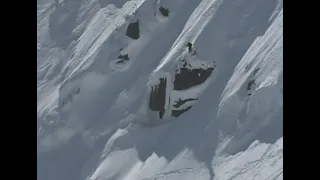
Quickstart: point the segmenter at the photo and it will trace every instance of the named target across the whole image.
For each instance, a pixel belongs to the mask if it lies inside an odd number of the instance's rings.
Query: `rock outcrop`
[[[190,64],[185,61],[183,61],[184,63],[182,67],[178,69],[175,75],[174,86],[174,90],[182,90],[187,89],[200,84],[206,81],[206,80],[211,74],[214,69],[213,67],[205,68],[192,68],[191,64]]]
[[[166,92],[167,83],[167,79],[165,78],[160,78],[160,83],[156,85],[151,87],[151,91],[149,97],[149,108],[154,111],[158,111],[159,113],[159,117],[161,120],[163,116],[165,111]]]
[[[173,105],[173,107],[178,108],[182,105],[189,101],[193,101],[199,99],[197,98],[190,98],[182,100],[180,97],[178,101],[175,102],[177,103]]]
[[[167,8],[165,8],[161,6],[159,9],[160,12],[163,16],[168,17],[170,12],[171,11]]]
[[[134,39],[139,39],[140,35],[139,22],[139,20],[136,20],[138,21],[129,24],[127,28],[126,35],[131,38]]]
[[[129,60],[129,58],[128,54],[124,54],[126,55],[119,55],[118,57],[119,61],[116,62],[117,64],[122,63]]]

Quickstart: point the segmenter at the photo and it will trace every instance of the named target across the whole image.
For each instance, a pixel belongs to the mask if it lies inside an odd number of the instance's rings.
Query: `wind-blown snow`
[[[167,0],[39,0],[37,4],[38,37],[37,44],[37,84],[38,104],[37,108],[38,144],[38,180],[113,180],[122,179],[139,180],[184,179],[189,180],[214,179],[218,180],[245,179],[282,179],[283,137],[282,128],[283,90],[283,19],[282,0],[245,0],[241,1],[223,0],[201,0],[197,1]],[[169,9],[168,16],[164,16],[158,9]],[[187,42],[193,43],[192,52],[188,53]]]

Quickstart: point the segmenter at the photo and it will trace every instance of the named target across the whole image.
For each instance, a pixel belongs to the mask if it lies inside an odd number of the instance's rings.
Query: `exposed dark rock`
[[[128,54],[124,54],[126,55],[120,55],[119,54],[118,59],[129,60]]]
[[[170,12],[171,11],[167,8],[165,8],[161,6],[159,9],[159,10],[163,16],[168,17]]]
[[[138,21],[129,24],[127,28],[126,35],[132,38],[133,39],[139,39],[140,35],[139,24],[139,20],[136,20]]]
[[[124,60],[120,60],[120,61],[115,62],[118,64],[125,62],[124,61]]]
[[[249,91],[248,94],[250,97],[252,94],[252,90],[251,92],[252,86],[255,82],[255,80],[252,80],[248,82],[247,91]]]
[[[173,105],[173,107],[178,108],[182,105],[189,101],[193,101],[199,99],[197,98],[191,98],[183,100],[182,101],[179,97],[179,100],[175,102],[177,103]]]
[[[125,61],[129,60],[128,54],[124,54],[126,55],[119,55],[118,58],[119,59],[121,60],[115,63],[121,63]]]
[[[182,90],[187,89],[194,86],[198,85],[204,82],[211,74],[213,70],[213,68],[212,67],[205,69],[200,68],[196,69],[190,69],[186,68],[187,64],[185,61],[182,68],[180,68],[180,72],[177,72],[175,75],[174,86],[174,90]]]
[[[154,111],[159,111],[159,114],[160,120],[163,116],[165,111],[164,106],[165,108],[166,92],[166,85],[167,81],[166,78],[160,78],[160,82],[159,84],[152,87],[151,86],[151,90],[149,98],[149,108]]]
[[[75,93],[78,94],[80,93],[80,88],[78,88]]]
[[[254,70],[253,75],[257,75],[255,74],[261,69],[259,68],[258,68]]]
[[[251,62],[249,63],[245,66],[246,73],[251,67],[252,65],[252,62]]]
[[[188,52],[191,53],[192,51],[192,43],[188,42],[187,46],[188,48]]]
[[[192,106],[190,106],[186,108],[181,110],[172,110],[172,114],[171,112],[172,116],[177,117],[184,113],[185,112],[192,108]]]
[[[253,80],[252,80],[248,82],[248,85],[247,90],[251,90],[252,86],[253,85],[255,81]]]

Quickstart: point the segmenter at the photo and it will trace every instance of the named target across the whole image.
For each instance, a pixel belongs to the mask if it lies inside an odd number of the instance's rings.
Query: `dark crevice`
[[[177,103],[174,105],[173,106],[173,107],[178,108],[182,105],[189,101],[193,101],[199,99],[197,98],[191,98],[183,100],[182,101],[179,97],[179,100],[175,102]]]
[[[253,73],[253,75],[257,75],[255,74],[260,70],[260,66],[259,68],[255,69]]]
[[[192,108],[192,106],[190,106],[186,108],[181,110],[172,110],[172,116],[177,117],[184,113],[185,112]]]

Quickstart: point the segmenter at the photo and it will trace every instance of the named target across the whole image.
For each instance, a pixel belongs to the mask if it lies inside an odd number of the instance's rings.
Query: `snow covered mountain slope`
[[[38,0],[37,5],[38,36],[37,81],[38,105],[37,109],[38,145],[37,150],[38,180],[106,180],[197,179],[229,180],[234,179],[283,179],[282,171],[283,145],[282,121],[283,37],[283,19],[282,0],[245,0],[239,1],[223,0],[56,0]]]

